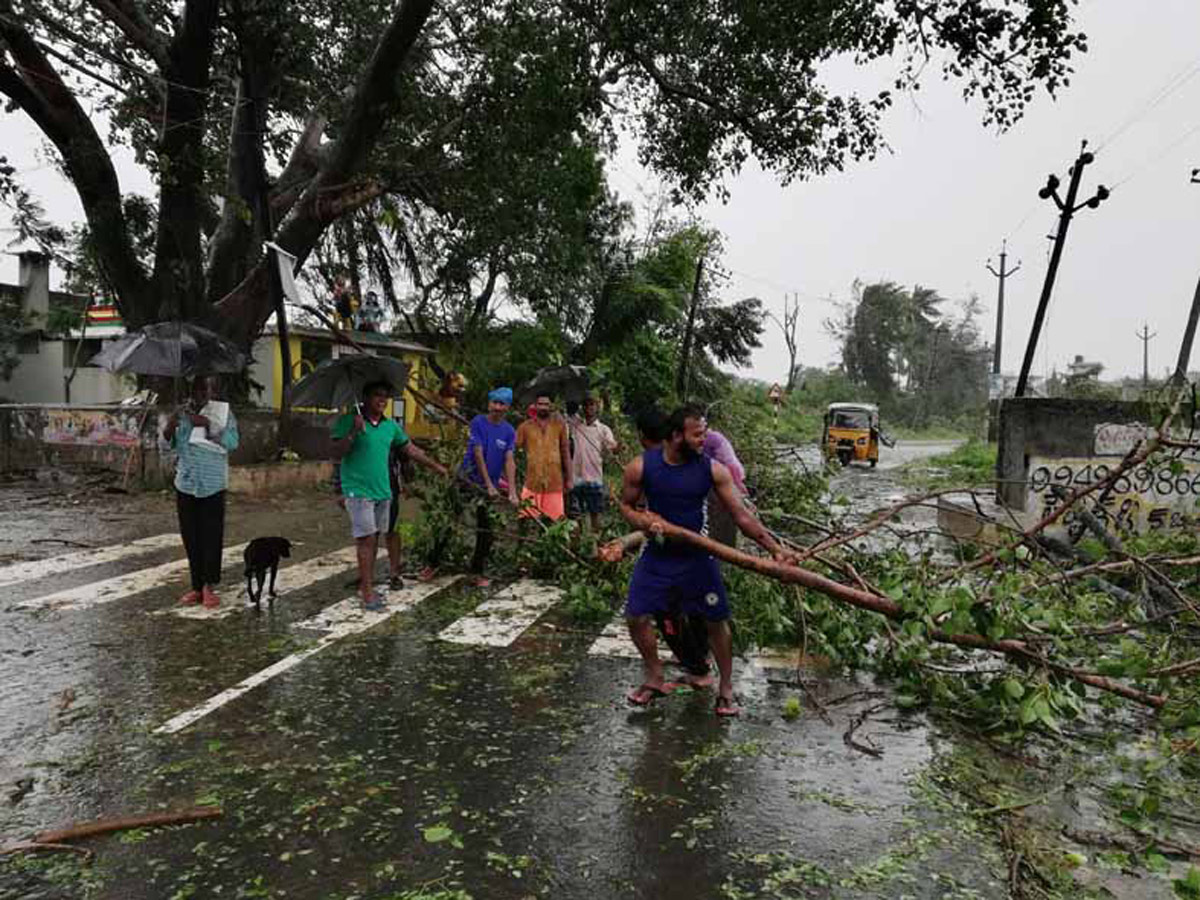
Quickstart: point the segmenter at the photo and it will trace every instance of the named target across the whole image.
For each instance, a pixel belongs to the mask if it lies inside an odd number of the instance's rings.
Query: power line
[[[1149,96],[1113,133],[1101,140],[1096,149],[1097,153],[1158,107],[1167,99],[1200,72],[1200,56],[1198,58],[1187,64],[1170,77],[1164,85],[1155,93]]]
[[[1161,151],[1135,167],[1113,185],[1114,189],[1126,184],[1162,160],[1177,149],[1200,130],[1200,123],[1197,123],[1165,147]]]

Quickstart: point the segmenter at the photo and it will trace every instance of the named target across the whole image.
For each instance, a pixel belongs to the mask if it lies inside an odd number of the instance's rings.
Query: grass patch
[[[959,486],[976,486],[994,481],[997,451],[996,446],[982,441],[971,440],[949,453],[931,457],[907,464],[902,471],[902,477],[907,484],[922,488],[937,488]]]

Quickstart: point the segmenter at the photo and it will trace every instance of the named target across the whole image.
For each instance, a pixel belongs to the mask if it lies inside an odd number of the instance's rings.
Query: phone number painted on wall
[[[1173,464],[1165,463],[1154,466],[1138,466],[1121,473],[1112,483],[1095,511],[1100,519],[1115,523],[1121,531],[1136,533],[1185,527],[1195,524],[1200,508],[1200,460],[1186,459]],[[1032,458],[1029,466],[1027,512],[1040,518],[1052,512],[1064,500],[1060,493],[1069,493],[1106,481],[1120,464],[1101,462],[1095,459],[1046,459]],[[1068,512],[1067,521],[1075,518]]]

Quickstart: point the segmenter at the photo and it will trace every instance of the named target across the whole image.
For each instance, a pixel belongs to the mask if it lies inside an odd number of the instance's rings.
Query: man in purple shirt
[[[710,429],[706,433],[702,451],[705,456],[721,463],[728,469],[737,487],[742,494],[746,494],[744,479],[745,475],[745,469],[728,439],[720,432]]]

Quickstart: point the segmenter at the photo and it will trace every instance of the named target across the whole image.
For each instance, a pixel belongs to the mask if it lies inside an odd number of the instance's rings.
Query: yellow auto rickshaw
[[[867,462],[873,469],[877,464],[879,456],[880,430],[878,409],[876,405],[860,403],[831,403],[825,413],[822,446],[825,458],[829,460],[836,459],[845,467],[852,462]]]

